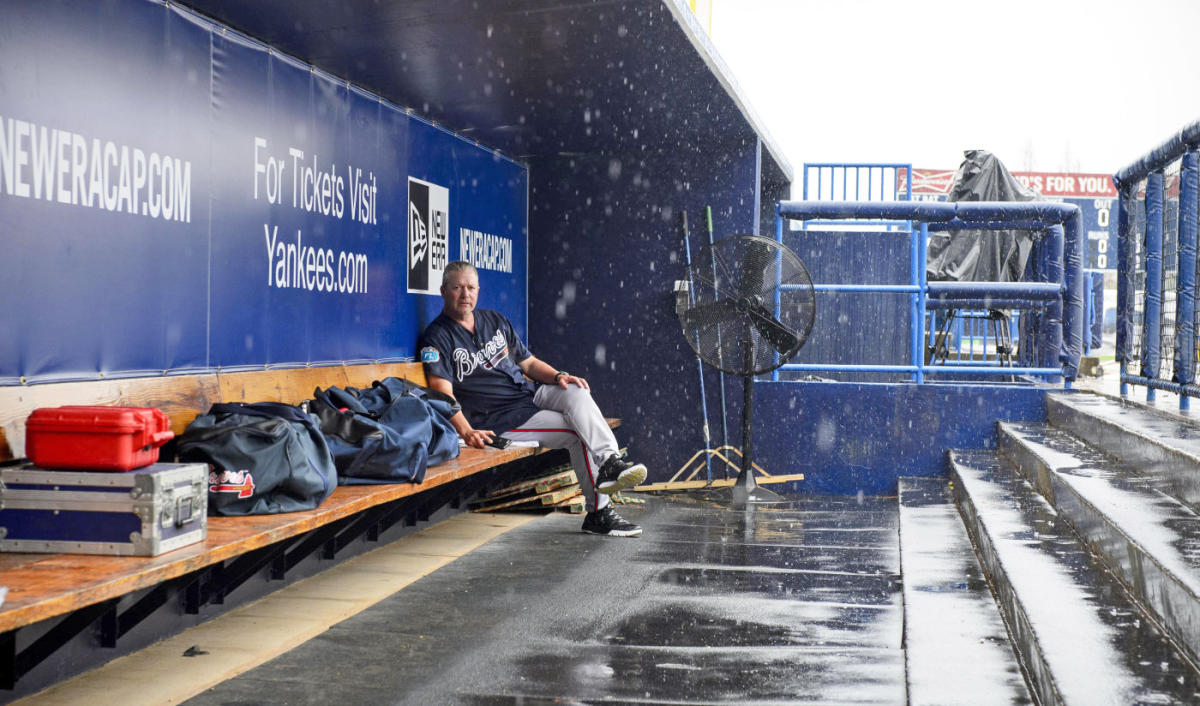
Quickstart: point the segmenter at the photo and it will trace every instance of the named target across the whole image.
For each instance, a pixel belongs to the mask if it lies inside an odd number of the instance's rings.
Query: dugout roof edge
[[[521,160],[553,155],[647,152],[684,142],[705,146],[756,136],[789,182],[794,171],[684,0],[599,0],[584,3],[553,0],[348,0],[334,4],[286,0],[187,0],[180,4],[262,41],[320,69],[370,91],[458,133]]]

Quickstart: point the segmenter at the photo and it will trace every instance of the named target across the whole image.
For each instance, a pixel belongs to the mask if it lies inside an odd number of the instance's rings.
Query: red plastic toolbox
[[[175,436],[169,429],[169,420],[163,412],[155,408],[91,406],[66,406],[35,409],[28,419],[26,429],[26,455],[41,468],[113,471],[126,471],[157,463],[160,446]]]

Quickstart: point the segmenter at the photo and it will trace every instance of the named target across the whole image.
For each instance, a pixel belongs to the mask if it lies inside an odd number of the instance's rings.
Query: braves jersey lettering
[[[219,493],[236,493],[238,498],[245,498],[253,495],[255,484],[251,472],[247,470],[231,471],[225,470],[220,472],[210,471],[209,478],[210,492]]]
[[[455,348],[453,356],[456,366],[456,376],[458,382],[462,382],[464,378],[474,372],[477,367],[482,366],[492,370],[508,353],[508,347],[502,331],[498,329],[495,334],[485,345],[483,349],[470,352],[463,348]]]

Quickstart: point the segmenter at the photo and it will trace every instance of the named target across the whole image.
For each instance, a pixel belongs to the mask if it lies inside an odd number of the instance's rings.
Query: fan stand
[[[788,498],[759,486],[754,476],[753,463],[753,398],[754,376],[752,372],[744,377],[742,436],[742,469],[732,488],[715,491],[716,500],[728,496],[732,506],[739,508],[746,508],[753,504],[786,502]],[[745,370],[754,371],[754,343],[749,340],[742,340],[742,347],[746,362]]]
[[[726,497],[734,507],[746,508],[756,503],[786,503],[785,496],[758,487],[753,456],[754,374],[776,369],[797,353],[806,341],[814,323],[816,306],[811,279],[802,262],[783,243],[758,235],[739,235],[714,242],[701,251],[700,263],[712,262],[712,271],[692,264],[688,274],[704,285],[698,298],[690,298],[679,315],[686,339],[703,361],[718,369],[744,378],[741,467],[732,487],[708,495],[714,500]],[[760,371],[754,363],[760,342],[774,365],[764,365]],[[782,295],[785,290],[793,291],[785,299]],[[773,271],[774,281],[767,280]],[[717,262],[722,265],[718,276]]]

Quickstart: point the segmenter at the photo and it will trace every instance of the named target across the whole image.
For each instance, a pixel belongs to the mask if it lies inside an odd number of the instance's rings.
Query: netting
[[[1200,253],[1193,253],[1200,209],[1200,195],[1197,183],[1200,151],[1193,146],[1200,132],[1199,122],[1118,172],[1113,178],[1121,193],[1120,298],[1118,309],[1118,355],[1123,363],[1138,360],[1137,375],[1151,379],[1130,381],[1155,389],[1174,389],[1168,382],[1184,384],[1183,394],[1196,396],[1196,376],[1200,355],[1197,347],[1200,322],[1194,267],[1200,267]],[[1187,409],[1187,396],[1180,397],[1180,408]],[[1187,234],[1188,248],[1181,247],[1181,236]]]
[[[1156,378],[1170,380],[1173,374],[1176,339],[1176,293],[1179,253],[1180,178],[1181,159],[1169,164],[1163,172],[1162,246],[1161,313],[1159,324],[1159,357],[1157,369],[1152,372]],[[1146,204],[1146,180],[1139,182],[1130,215],[1132,241],[1135,247],[1134,298],[1132,355],[1134,359],[1144,360],[1144,344],[1147,333],[1144,312],[1147,281],[1146,254],[1147,209]],[[1200,324],[1200,311],[1194,317],[1194,324]],[[1191,362],[1194,371],[1196,362],[1193,358]]]

